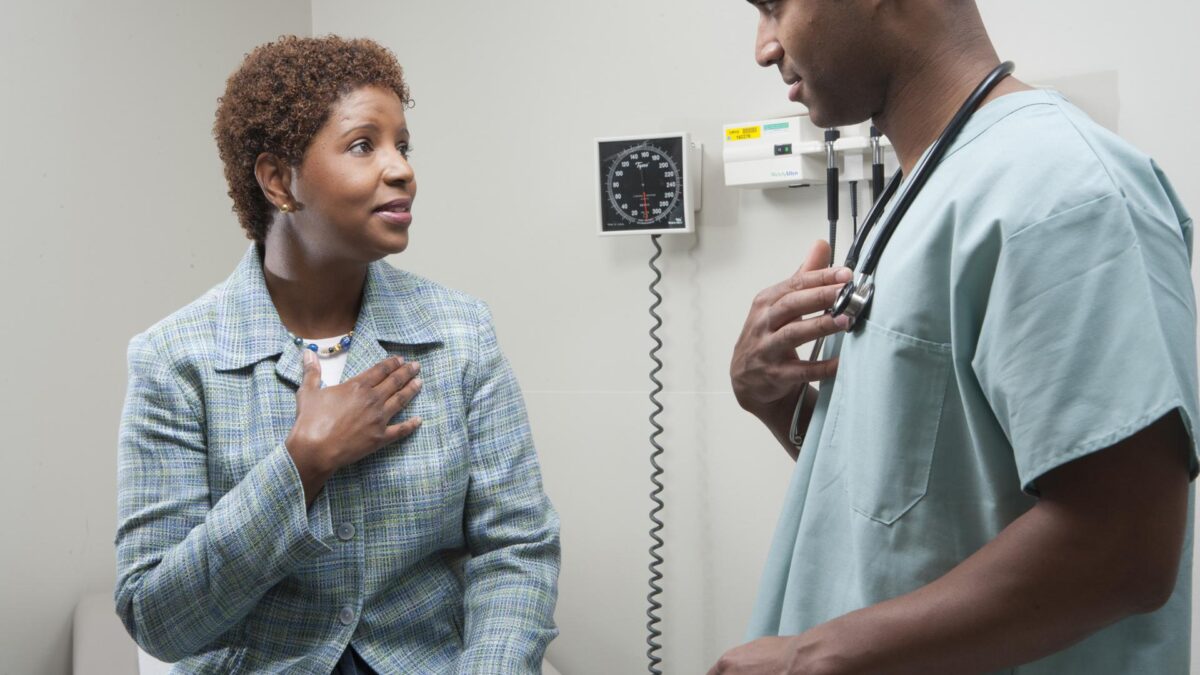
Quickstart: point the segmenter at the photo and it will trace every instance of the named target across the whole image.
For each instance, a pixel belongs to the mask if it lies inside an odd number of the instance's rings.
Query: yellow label
[[[761,137],[761,126],[756,125],[747,127],[735,128],[731,128],[726,131],[726,141],[732,142],[739,141],[756,139]]]

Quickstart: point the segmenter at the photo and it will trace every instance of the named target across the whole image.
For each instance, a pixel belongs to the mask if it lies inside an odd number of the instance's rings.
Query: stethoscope
[[[830,311],[833,316],[846,315],[850,321],[849,331],[855,330],[859,319],[865,319],[874,298],[874,274],[884,249],[898,225],[928,179],[980,104],[999,82],[1014,71],[1013,62],[1004,62],[995,68],[974,90],[914,170],[911,180],[899,199],[895,208],[884,222],[878,236],[872,245],[862,266],[840,292]],[[903,173],[901,169],[895,173],[869,212],[848,253],[844,266],[855,270],[864,243],[902,181]]]

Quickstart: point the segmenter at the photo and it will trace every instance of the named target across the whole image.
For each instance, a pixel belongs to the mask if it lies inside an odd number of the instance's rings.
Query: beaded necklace
[[[293,343],[298,347],[302,349],[308,349],[314,352],[320,357],[329,358],[349,349],[354,333],[353,329],[350,332],[340,338],[336,344],[322,350],[317,343],[307,342],[289,331],[288,334]]]

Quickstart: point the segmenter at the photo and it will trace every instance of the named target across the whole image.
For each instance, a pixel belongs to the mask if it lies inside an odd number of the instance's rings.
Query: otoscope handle
[[[839,196],[838,192],[839,174],[835,143],[840,137],[840,131],[834,127],[825,131],[824,135],[827,157],[827,193],[828,219],[830,226],[831,250],[833,246],[833,240],[836,235],[836,224],[839,218],[838,209]]]
[[[884,189],[884,173],[883,154],[880,141],[881,137],[881,133],[878,128],[873,125],[870,128],[870,142],[872,150],[872,203],[877,202]]]
[[[835,224],[839,218],[839,200],[838,196],[839,178],[839,170],[835,167],[827,169],[827,201],[828,221]]]

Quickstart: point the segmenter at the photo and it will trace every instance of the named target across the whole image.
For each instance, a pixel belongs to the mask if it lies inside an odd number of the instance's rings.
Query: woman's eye
[[[397,145],[397,149],[403,157],[407,159],[411,154],[413,152],[413,148],[406,143],[402,143]]]
[[[359,140],[352,144],[349,149],[352,152],[356,154],[365,154],[371,151],[372,147],[369,141],[363,140]]]

